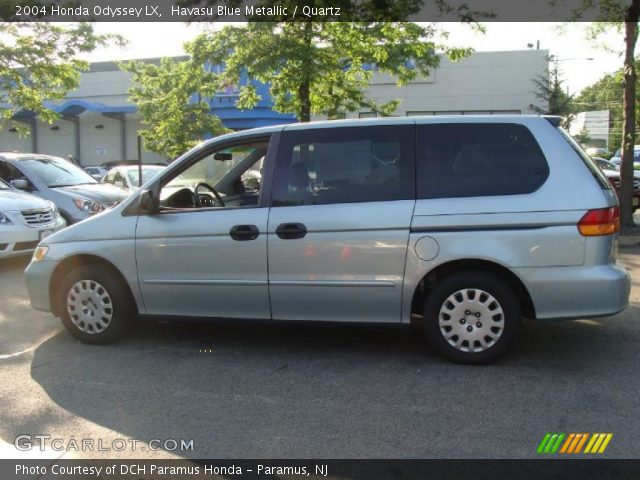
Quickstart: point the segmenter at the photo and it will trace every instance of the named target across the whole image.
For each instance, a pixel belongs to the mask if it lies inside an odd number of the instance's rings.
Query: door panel
[[[404,201],[272,208],[269,221],[269,287],[274,319],[295,320],[320,320],[366,322],[400,322],[402,286],[409,230],[414,201]],[[308,231],[304,237],[295,239],[281,239],[276,233],[277,227],[284,223],[303,223]]]
[[[291,320],[317,320],[367,322],[400,322],[403,277],[412,212],[415,204],[415,125],[408,118],[404,124],[385,125],[381,124],[334,128],[286,127],[280,138],[276,160],[268,230],[269,288],[273,318]]]
[[[138,221],[136,239],[136,251],[141,291],[148,314],[178,315],[204,317],[245,318],[270,318],[270,313],[267,280],[267,237],[266,233],[268,208],[250,208],[246,209],[214,209],[141,216]],[[253,239],[234,240],[229,232],[236,226],[255,226],[260,234]]]

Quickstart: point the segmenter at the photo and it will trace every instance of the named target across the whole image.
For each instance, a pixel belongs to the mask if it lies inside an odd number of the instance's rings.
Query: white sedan
[[[57,208],[53,202],[41,198],[15,189],[0,179],[0,258],[26,254],[31,254],[41,240],[47,236],[65,227],[66,223],[59,213]]]
[[[112,168],[102,179],[102,183],[109,183],[128,191],[133,191],[146,182],[154,177],[167,167],[156,165],[142,165],[142,182],[139,182],[139,167],[136,165],[128,165],[126,166],[120,166]]]

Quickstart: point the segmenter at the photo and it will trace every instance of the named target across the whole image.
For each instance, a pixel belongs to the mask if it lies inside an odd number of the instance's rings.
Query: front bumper
[[[44,260],[37,262],[31,262],[27,267],[25,271],[25,279],[31,305],[33,309],[50,312],[51,311],[50,282],[53,271],[58,264],[58,261],[51,261]]]
[[[0,227],[0,259],[14,256],[31,254],[44,235],[50,234],[58,231],[65,227],[66,223],[62,217],[59,217],[57,221],[53,224],[36,227],[31,227],[20,225],[16,226],[12,225]]]
[[[535,308],[537,319],[568,319],[601,317],[615,315],[628,307],[631,283],[629,272],[618,264],[601,265],[566,267],[520,268],[514,270],[527,287]]]

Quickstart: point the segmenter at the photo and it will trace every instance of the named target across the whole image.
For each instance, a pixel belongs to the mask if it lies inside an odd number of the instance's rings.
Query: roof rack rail
[[[562,118],[561,116],[553,115],[541,115],[541,117],[545,119],[549,122],[555,127],[561,126]]]

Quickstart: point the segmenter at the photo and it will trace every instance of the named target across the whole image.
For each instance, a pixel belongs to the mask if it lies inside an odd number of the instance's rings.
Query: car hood
[[[96,183],[94,184],[85,184],[72,186],[58,187],[53,187],[52,190],[58,191],[73,196],[79,196],[103,203],[109,204],[120,201],[127,197],[130,194],[124,190],[109,184]]]
[[[22,210],[51,208],[49,202],[29,193],[7,189],[0,189],[0,211],[4,210],[7,211],[18,211]]]

